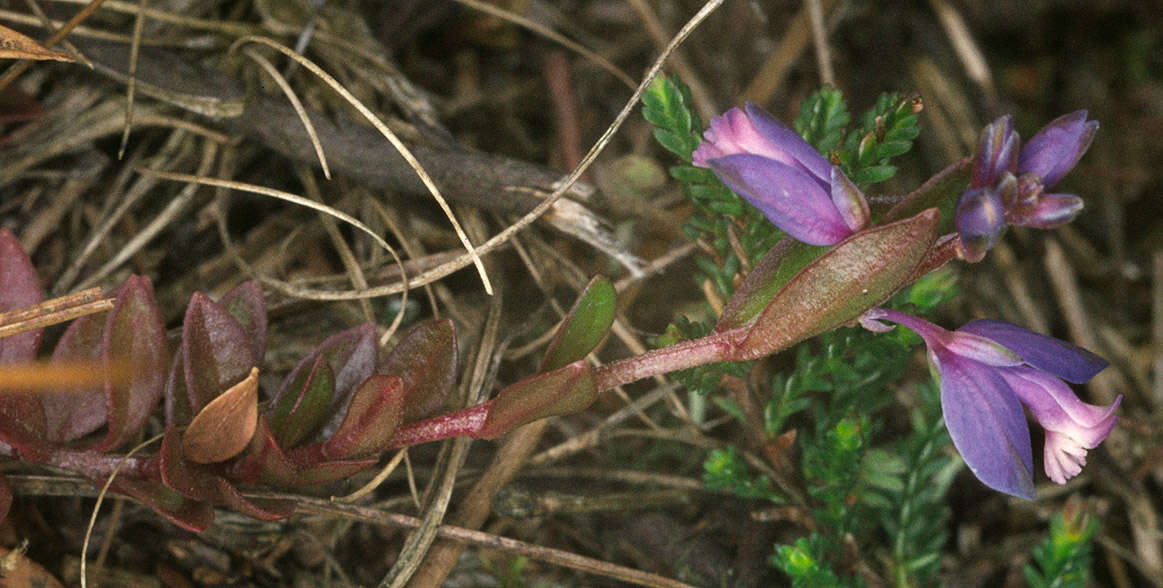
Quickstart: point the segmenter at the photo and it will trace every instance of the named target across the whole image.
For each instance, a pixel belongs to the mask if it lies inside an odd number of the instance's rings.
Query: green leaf
[[[595,276],[582,291],[574,305],[563,320],[547,350],[539,371],[544,372],[553,370],[582,359],[599,345],[607,333],[614,319],[617,295],[611,282],[603,276]]]
[[[826,155],[838,145],[843,136],[843,132],[850,119],[846,103],[841,92],[834,87],[824,87],[810,95],[801,103],[799,115],[794,123],[795,130],[818,151]]]
[[[784,349],[797,342],[832,329],[856,318],[867,309],[885,300],[901,287],[936,239],[938,212],[930,209],[908,219],[859,233],[842,242],[797,273],[768,304],[756,320],[732,360],[754,359]]]
[[[280,396],[268,409],[268,417],[270,430],[279,447],[288,449],[298,445],[313,434],[325,420],[330,409],[334,391],[334,373],[325,356],[319,355],[310,370],[299,371],[288,385],[288,392]]]
[[[598,395],[594,373],[585,360],[575,362],[554,370],[529,377],[504,388],[491,402],[485,421],[476,437],[486,439],[495,439],[517,427],[539,419],[578,412],[589,406]]]
[[[431,415],[445,404],[453,388],[457,374],[458,355],[454,326],[450,318],[418,325],[406,334],[379,367],[377,372],[396,376],[401,379],[404,398],[403,422],[409,422]]]

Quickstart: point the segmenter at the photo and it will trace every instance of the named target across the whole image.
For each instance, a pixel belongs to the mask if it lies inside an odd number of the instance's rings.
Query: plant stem
[[[492,400],[456,412],[439,415],[425,420],[403,425],[396,432],[389,442],[388,448],[407,446],[459,436],[477,437],[485,422]]]
[[[596,369],[595,374],[598,390],[603,391],[649,377],[716,362],[735,360],[734,354],[748,333],[748,327],[742,327],[725,331],[712,333],[704,337],[649,351],[640,355],[611,362]]]

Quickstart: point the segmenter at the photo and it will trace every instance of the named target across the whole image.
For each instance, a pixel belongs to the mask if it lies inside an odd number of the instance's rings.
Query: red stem
[[[391,439],[388,447],[392,448],[413,445],[458,436],[465,436],[476,437],[484,425],[492,400],[456,412],[439,415],[422,421],[407,424],[400,427]]]

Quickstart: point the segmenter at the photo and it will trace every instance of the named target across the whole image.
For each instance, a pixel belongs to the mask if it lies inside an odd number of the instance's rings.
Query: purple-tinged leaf
[[[776,243],[756,266],[747,276],[727,304],[714,330],[720,332],[743,326],[755,318],[761,312],[784,285],[809,263],[829,249],[825,246],[811,246],[792,239],[785,238]]]
[[[455,383],[458,358],[454,324],[448,319],[423,323],[411,330],[399,343],[381,364],[377,372],[399,377],[402,382],[403,410],[403,422],[409,422],[429,416],[444,405]]]
[[[284,394],[268,407],[267,412],[272,433],[279,447],[288,449],[296,446],[316,432],[326,419],[330,410],[334,393],[335,377],[326,357],[320,354],[309,371],[299,371],[290,384],[290,390],[298,389],[297,393]]]
[[[222,297],[218,303],[235,318],[246,333],[253,345],[255,357],[260,364],[264,355],[268,321],[261,285],[255,281],[247,281],[234,288]]]
[[[159,449],[158,459],[160,478],[163,484],[185,497],[215,503],[219,502],[220,495],[215,479],[220,468],[195,463],[186,459],[183,454],[180,430],[168,426]]]
[[[246,451],[228,467],[227,477],[242,484],[260,484],[278,487],[288,487],[295,480],[297,467],[280,447],[269,427],[266,418],[259,414],[256,430]]]
[[[539,419],[578,412],[589,406],[597,396],[598,392],[592,369],[583,359],[555,370],[530,377],[506,387],[491,401],[485,422],[476,438],[495,439],[517,427]]]
[[[233,484],[221,477],[216,477],[215,482],[221,499],[220,503],[238,512],[258,520],[267,521],[280,520],[288,517],[294,513],[295,503],[290,500],[259,498],[248,498],[243,496]]]
[[[43,437],[30,431],[25,421],[11,416],[6,412],[0,410],[0,444],[4,444],[15,450],[21,460],[30,463],[36,463],[45,461],[51,448],[44,442]],[[39,406],[33,405],[36,410],[35,416],[40,416]],[[17,397],[29,395],[27,393],[16,392]],[[30,421],[35,419],[30,417]]]
[[[928,209],[911,218],[859,233],[839,244],[804,268],[781,289],[752,325],[732,360],[754,359],[784,349],[793,344],[857,319],[863,312],[886,299],[902,286],[935,241],[939,215],[935,209]]]
[[[44,439],[57,443],[71,441],[94,431],[106,422],[106,401],[101,383],[95,382],[90,386],[62,389],[47,390],[39,396],[45,419]],[[68,327],[55,347],[52,357],[53,363],[82,360],[88,360],[96,363],[101,357],[106,320],[105,314],[90,314],[74,320]]]
[[[39,303],[43,298],[43,294],[36,271],[17,238],[7,228],[0,228],[0,313]],[[26,362],[34,360],[42,335],[42,328],[6,337],[0,338],[0,364]]]
[[[0,313],[39,303],[44,297],[34,268],[19,241],[8,229],[0,228]],[[14,440],[31,442],[44,435],[44,416],[37,399],[26,391],[14,390],[0,390],[0,414],[18,428],[9,429]],[[0,364],[29,362],[35,359],[42,336],[42,328],[6,337],[0,338]],[[5,438],[4,431],[0,431],[0,439]],[[25,444],[30,450],[32,444]]]
[[[200,292],[195,292],[191,299],[184,320],[181,350],[188,401],[192,412],[196,413],[224,391],[244,379],[257,362],[254,351],[255,346],[242,326],[221,306]]]
[[[111,491],[131,497],[148,506],[160,515],[179,527],[195,533],[205,531],[213,521],[214,515],[213,507],[208,503],[187,498],[156,481],[124,477],[116,477],[110,487]],[[104,480],[94,480],[99,486],[104,484]]]
[[[184,456],[193,462],[207,464],[225,461],[236,456],[248,446],[256,431],[258,411],[257,406],[258,368],[252,368],[250,374],[241,382],[233,386],[206,405],[193,419],[182,435],[182,447]]]
[[[322,444],[297,450],[290,456],[294,462],[302,462],[294,480],[284,487],[291,488],[301,488],[346,479],[355,474],[374,466],[378,461],[378,455],[367,459],[321,461],[322,457],[318,452]]]
[[[338,333],[330,337],[313,350],[293,369],[271,401],[273,405],[278,405],[286,394],[297,394],[301,388],[291,387],[301,371],[312,369],[318,357],[324,357],[335,374],[335,386],[327,423],[321,428],[321,435],[326,438],[338,428],[355,388],[374,374],[377,362],[377,344],[374,326],[370,322]]]
[[[354,394],[339,429],[321,447],[322,454],[330,460],[339,460],[363,457],[376,454],[387,448],[389,442],[402,420],[403,406],[402,381],[396,376],[375,375],[364,382]]]
[[[617,295],[612,283],[603,276],[595,276],[585,287],[569,312],[565,317],[549,345],[539,371],[545,372],[557,369],[575,361],[581,360],[598,346],[605,337],[613,322],[616,308]]]
[[[190,404],[186,386],[183,354],[180,349],[173,355],[163,391],[163,404],[165,416],[166,427],[178,427],[186,425],[193,418],[194,412]]]
[[[137,435],[155,408],[162,393],[168,361],[168,350],[160,311],[155,301],[152,286],[148,278],[133,275],[114,293],[116,297],[115,306],[108,314],[103,335],[102,356],[107,366],[126,359],[132,367],[128,385],[115,385],[107,380],[105,387],[105,400],[107,435],[93,450],[106,451],[121,446]]]

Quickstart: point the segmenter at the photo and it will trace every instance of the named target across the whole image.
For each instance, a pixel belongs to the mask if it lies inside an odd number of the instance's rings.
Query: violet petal
[[[1035,496],[1031,445],[1028,427],[1020,403],[996,369],[983,368],[974,362],[941,352],[938,356],[941,381],[941,404],[947,427],[955,446],[974,475],[990,488],[1016,496],[1031,499]]]
[[[1088,111],[1080,110],[1060,117],[1049,123],[1028,141],[1021,151],[1018,163],[1019,172],[1034,172],[1043,178],[1043,184],[1048,187],[1053,185],[1072,169],[1087,150],[1099,126],[1097,121],[1086,121]]]
[[[1027,364],[1073,383],[1085,383],[1110,364],[1105,359],[1081,347],[1001,321],[982,319],[970,322],[958,330],[982,336],[993,340],[1020,355]]]
[[[837,243],[852,233],[832,202],[831,197],[805,172],[763,156],[747,154],[736,154],[709,161],[710,167],[727,186],[758,209],[773,223],[797,240],[812,245],[829,245]]]

